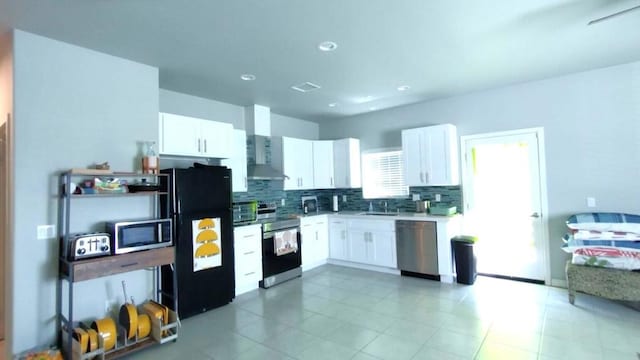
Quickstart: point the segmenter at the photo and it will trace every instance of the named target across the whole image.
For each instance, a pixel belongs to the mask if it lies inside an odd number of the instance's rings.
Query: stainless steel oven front
[[[276,220],[263,223],[262,250],[263,279],[259,283],[260,287],[264,288],[268,288],[288,280],[301,276],[302,272],[301,265],[301,252],[300,219],[287,219],[285,220]]]

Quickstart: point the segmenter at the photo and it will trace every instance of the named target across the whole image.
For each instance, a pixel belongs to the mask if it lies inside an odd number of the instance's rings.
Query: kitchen
[[[53,276],[57,265],[50,255],[56,253],[56,241],[35,240],[33,225],[55,223],[55,183],[51,175],[74,164],[87,164],[108,159],[116,170],[136,167],[137,141],[150,139],[149,134],[159,133],[157,117],[160,111],[232,123],[238,129],[244,128],[244,107],[159,88],[158,69],[17,30],[13,39],[13,83],[20,84],[13,91],[13,101],[6,112],[14,114],[15,169],[14,180],[14,239],[28,239],[33,241],[14,241],[7,246],[11,257],[11,290],[12,317],[21,316],[21,322],[10,321],[13,349],[17,352],[51,340],[55,325],[49,319],[55,315]],[[272,136],[287,136],[313,140],[351,137],[360,139],[362,150],[400,145],[400,130],[445,122],[454,122],[460,135],[536,126],[545,126],[549,173],[550,245],[555,244],[567,214],[578,209],[586,209],[583,199],[590,192],[601,200],[601,207],[637,212],[638,189],[630,177],[620,177],[613,186],[607,172],[625,167],[632,174],[637,163],[628,164],[620,154],[637,153],[633,136],[637,133],[637,92],[635,88],[638,62],[552,78],[357,116],[346,122],[331,119],[324,125],[280,115],[272,116]],[[552,278],[562,280],[564,256],[559,252],[552,252]],[[602,141],[619,144],[615,149],[597,149],[593,145]],[[567,179],[576,179],[576,173],[590,174],[575,185],[567,184]],[[285,192],[286,204],[298,204],[300,198]],[[579,130],[583,140],[569,145],[566,141]],[[9,39],[3,38],[3,55],[9,52]],[[574,153],[580,153],[593,162],[575,160]],[[107,209],[101,216],[117,216],[117,210]],[[346,210],[352,195],[348,190],[338,194],[347,196]],[[600,164],[601,170],[594,170],[592,163]],[[32,249],[34,240],[43,246]],[[278,193],[273,200],[284,198]],[[101,304],[94,307],[103,311]]]

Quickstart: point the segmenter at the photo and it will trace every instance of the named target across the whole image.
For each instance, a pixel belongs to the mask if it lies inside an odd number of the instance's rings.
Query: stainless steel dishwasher
[[[439,280],[438,267],[436,223],[428,221],[412,221],[396,220],[396,235],[397,263],[402,275],[418,276]]]

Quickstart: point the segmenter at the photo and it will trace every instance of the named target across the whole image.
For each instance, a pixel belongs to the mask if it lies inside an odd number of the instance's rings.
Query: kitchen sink
[[[396,212],[372,212],[366,211],[368,212],[364,212],[357,214],[360,215],[368,215],[385,216],[397,216],[400,214]]]

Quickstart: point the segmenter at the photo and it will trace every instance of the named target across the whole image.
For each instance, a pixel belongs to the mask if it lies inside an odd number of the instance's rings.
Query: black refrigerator
[[[164,304],[173,304],[172,297],[177,296],[178,316],[183,319],[230,303],[235,295],[234,250],[232,215],[232,199],[231,170],[225,167],[213,166],[202,166],[188,169],[162,169],[161,173],[170,175],[161,177],[162,189],[166,189],[168,196],[163,196],[161,202],[169,201],[168,207],[165,202],[161,208],[163,212],[170,211],[162,216],[173,220],[173,237],[176,255],[177,295],[170,292],[163,296]],[[173,289],[173,278],[168,267],[163,267],[161,279],[163,289]]]

